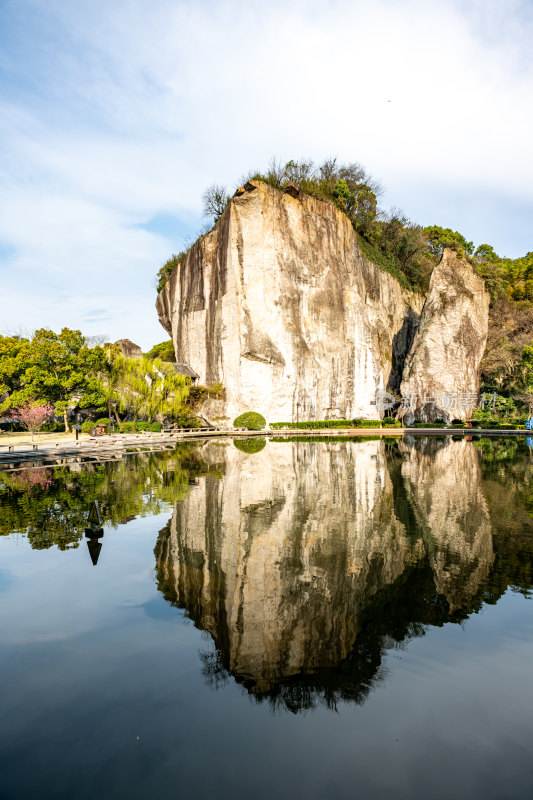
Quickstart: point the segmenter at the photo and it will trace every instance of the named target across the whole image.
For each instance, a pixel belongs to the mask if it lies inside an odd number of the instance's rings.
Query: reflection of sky
[[[461,625],[429,628],[425,636],[410,641],[404,649],[386,652],[385,677],[362,706],[340,704],[337,714],[320,707],[311,713],[294,716],[251,703],[244,690],[230,682],[216,693],[206,686],[200,673],[199,651],[206,648],[205,636],[164,600],[154,581],[154,549],[157,532],[169,519],[165,513],[158,518],[137,519],[117,530],[106,530],[98,567],[92,567],[84,540],[76,550],[32,551],[23,536],[0,539],[0,558],[13,577],[0,605],[0,660],[2,671],[0,750],[3,754],[2,789],[5,797],[26,796],[78,798],[141,798],[179,784],[181,796],[231,798],[250,795],[259,798],[329,797],[470,798],[526,797],[529,787],[533,724],[529,703],[533,649],[533,619],[529,600],[511,592]]]

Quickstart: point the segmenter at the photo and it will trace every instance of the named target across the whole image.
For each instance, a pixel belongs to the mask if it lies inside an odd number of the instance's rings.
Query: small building
[[[173,365],[177,373],[179,373],[191,379],[193,386],[197,384],[200,376],[189,366],[187,364],[175,362]]]

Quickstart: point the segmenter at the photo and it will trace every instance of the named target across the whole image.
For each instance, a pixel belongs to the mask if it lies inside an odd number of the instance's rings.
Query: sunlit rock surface
[[[472,266],[453,251],[446,249],[440,262],[433,271],[427,296],[420,319],[418,330],[407,358],[401,385],[401,393],[404,398],[415,395],[417,409],[414,416],[421,421],[431,421],[438,418],[450,420],[455,417],[465,420],[477,405],[479,388],[479,366],[486,346],[490,298],[483,281],[474,271]]]
[[[141,347],[128,339],[121,339],[115,342],[115,344],[120,350],[123,356],[127,358],[136,358],[141,359],[143,355]]]
[[[197,626],[211,633],[227,670],[254,694],[269,692],[285,680],[336,666],[354,650],[368,609],[375,603],[393,603],[387,615],[398,614],[397,630],[407,630],[418,618],[441,621],[461,607],[468,607],[493,561],[490,522],[480,486],[480,474],[476,451],[468,442],[430,442],[427,450],[417,442],[392,443],[368,441],[316,445],[312,442],[270,443],[258,454],[246,455],[230,444],[209,444],[203,451],[208,464],[219,465],[224,476],[205,475],[176,508],[168,527],[161,532],[156,549],[160,586],[169,600],[184,608]],[[398,607],[404,575],[416,568],[427,583],[428,607],[411,611],[409,593]],[[365,686],[378,671],[383,643],[378,623],[375,635],[365,639],[366,656],[373,669],[364,673]]]
[[[211,409],[211,416],[225,416],[231,423],[235,416],[249,409],[261,412],[268,421],[363,417],[376,419],[375,393],[382,388],[398,392],[405,358],[414,334],[424,298],[402,290],[397,280],[363,257],[354,231],[347,217],[335,206],[308,196],[280,192],[261,182],[251,181],[233,198],[213,231],[198,239],[156,299],[160,322],[173,338],[177,361],[189,364],[200,376],[200,384],[222,383],[226,391],[225,408]]]
[[[402,468],[402,473],[418,528],[422,534],[433,573],[437,592],[446,598],[452,611],[460,607],[477,593],[481,582],[488,574],[494,559],[490,517],[481,484],[479,452],[466,440],[458,441],[427,439],[413,439],[410,444],[402,443],[405,456]]]

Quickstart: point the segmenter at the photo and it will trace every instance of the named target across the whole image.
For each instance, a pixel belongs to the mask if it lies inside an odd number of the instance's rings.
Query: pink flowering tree
[[[11,411],[11,417],[27,430],[31,432],[33,442],[34,434],[39,432],[42,426],[53,417],[54,412],[53,407],[49,404],[34,404],[30,401],[24,405]]]

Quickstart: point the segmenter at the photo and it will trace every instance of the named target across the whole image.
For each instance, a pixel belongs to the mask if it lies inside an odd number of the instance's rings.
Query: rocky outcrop
[[[269,422],[338,418],[380,418],[375,394],[383,389],[409,399],[411,417],[427,420],[468,415],[470,411],[463,398],[459,404],[449,395],[470,393],[475,406],[479,386],[478,371],[487,336],[489,296],[468,262],[446,249],[440,264],[434,270],[425,304],[421,296],[404,291],[397,280],[362,255],[358,239],[347,217],[334,205],[303,194],[294,184],[283,193],[259,181],[251,181],[238,190],[213,230],[196,241],[159,294],[156,304],[160,321],[174,341],[177,360],[189,364],[205,384],[223,383],[226,400],[202,413],[228,421],[246,410],[260,411]]]
[[[463,419],[468,417],[477,404],[479,388],[479,366],[487,342],[489,298],[483,279],[476,275],[471,265],[451,250],[446,249],[440,262],[433,271],[428,292],[415,338],[407,358],[401,385],[401,393],[409,412],[408,421],[415,418],[424,421],[431,421],[438,418],[449,420],[454,417]]]
[[[396,280],[362,255],[356,235],[347,217],[334,205],[302,194],[296,189],[283,193],[261,182],[251,181],[238,191],[213,230],[195,243],[157,297],[159,320],[173,338],[177,360],[188,364],[200,375],[200,383],[225,385],[225,413],[229,421],[245,410],[259,411],[270,421],[359,417],[378,418],[374,397],[378,390],[398,391],[406,353],[412,341],[423,299],[402,289]]]
[[[123,356],[127,358],[136,358],[141,359],[143,356],[143,354],[140,346],[128,339],[122,339],[115,342],[115,345],[118,346]]]

